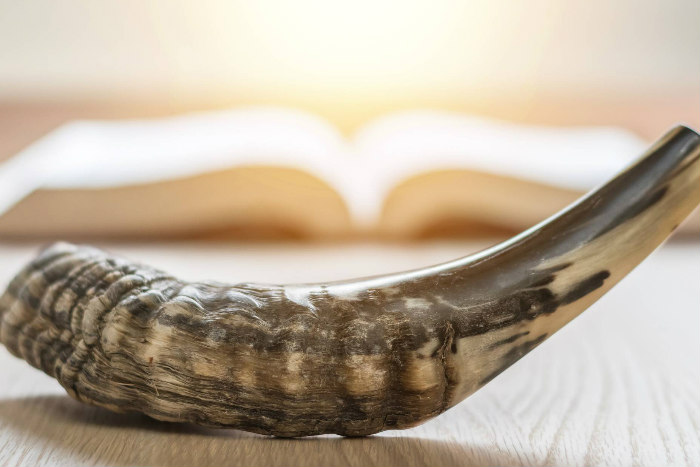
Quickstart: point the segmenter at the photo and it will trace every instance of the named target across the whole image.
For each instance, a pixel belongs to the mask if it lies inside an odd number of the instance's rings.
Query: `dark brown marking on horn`
[[[547,338],[547,334],[545,333],[536,338],[512,347],[501,359],[500,363],[496,370],[489,374],[478,383],[483,386],[497,376],[541,343]]]
[[[526,331],[524,332],[516,333],[509,337],[498,341],[494,343],[489,346],[489,349],[493,349],[500,346],[507,344],[509,344],[517,340],[522,337],[526,336],[530,334],[530,331]]]
[[[610,272],[606,270],[595,273],[578,283],[559,300],[559,303],[564,305],[572,303],[582,298],[602,286],[605,280],[610,277]]]

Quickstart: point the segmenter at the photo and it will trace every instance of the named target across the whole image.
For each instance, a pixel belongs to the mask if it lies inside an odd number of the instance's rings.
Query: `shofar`
[[[117,411],[138,411],[160,420],[189,422],[283,436],[300,436],[330,433],[355,436],[414,426],[445,411],[476,391],[592,304],[658,246],[700,201],[700,135],[679,126],[654,145],[641,160],[561,213],[506,242],[476,255],[424,269],[352,281],[302,285],[187,283],[155,269],[125,261],[98,250],[61,243],[46,249],[13,280],[0,300],[0,339],[13,354],[57,379],[70,395],[81,401]]]

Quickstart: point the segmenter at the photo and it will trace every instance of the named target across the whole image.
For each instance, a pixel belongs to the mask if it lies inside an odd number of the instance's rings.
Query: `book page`
[[[326,181],[339,171],[337,166],[343,163],[346,144],[338,130],[321,119],[305,112],[278,108],[249,108],[148,120],[108,121],[79,121],[64,125],[0,166],[0,179],[4,180],[2,193],[5,206],[0,206],[0,214],[31,191],[38,188],[100,188],[150,183],[245,165],[267,165],[302,169]]]
[[[330,237],[346,236],[352,233],[352,221],[345,201],[348,191],[356,189],[347,164],[347,143],[338,130],[318,117],[296,110],[257,107],[147,120],[73,122],[61,127],[0,166],[0,235],[13,237],[38,236],[163,236],[216,235]]]
[[[389,115],[371,122],[357,132],[352,142],[355,153],[371,178],[365,185],[365,190],[355,193],[351,203],[356,215],[366,224],[375,223],[380,213],[382,202],[392,188],[409,177],[429,171],[463,169],[479,171],[574,190],[587,191],[604,182],[642,154],[646,147],[645,142],[626,130],[605,127],[569,128],[524,125],[493,120],[455,113],[432,111],[413,111]]]
[[[344,149],[345,143],[341,134],[332,126],[316,116],[301,111],[279,108],[251,108],[226,111],[201,113],[155,120],[134,120],[123,122],[79,122],[71,124],[76,136],[70,140],[64,158],[60,162],[62,166],[76,168],[81,170],[64,170],[48,182],[51,187],[98,187],[153,182],[243,165],[266,165],[292,167],[308,171],[322,178],[329,172]]]

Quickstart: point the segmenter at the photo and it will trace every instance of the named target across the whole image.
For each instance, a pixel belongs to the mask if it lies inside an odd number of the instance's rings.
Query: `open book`
[[[250,108],[139,121],[79,121],[59,128],[0,166],[0,236],[90,236],[277,235],[338,238],[361,233],[408,239],[432,234],[519,231],[544,219],[616,173],[642,153],[647,144],[629,132],[613,128],[554,128],[517,125],[450,113],[424,111],[397,113],[370,122],[349,138],[318,117],[300,111],[272,108]]]

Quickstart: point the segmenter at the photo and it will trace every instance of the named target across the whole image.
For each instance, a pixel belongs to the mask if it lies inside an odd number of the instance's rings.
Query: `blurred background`
[[[308,0],[289,2],[271,0],[187,2],[126,0],[105,2],[36,0],[27,2],[0,0],[0,157],[7,157],[62,121],[75,118],[153,116],[247,104],[286,105],[318,113],[349,132],[372,117],[391,111],[420,107],[456,110],[524,122],[552,124],[612,124],[627,127],[650,140],[677,121],[700,126],[700,3],[694,0],[598,0],[474,1],[442,0],[359,0],[351,2]]]
[[[694,0],[619,0],[458,1],[454,0],[358,0],[350,3],[309,0],[289,2],[271,0],[187,2],[126,0],[103,2],[38,0],[27,2],[0,0],[0,160],[7,160],[60,125],[78,119],[114,120],[167,117],[181,114],[265,105],[293,109],[316,115],[348,137],[378,116],[418,109],[444,111],[542,127],[567,128],[610,126],[628,131],[646,145],[677,122],[700,128],[700,3]],[[504,232],[499,223],[477,218],[477,229],[507,235],[567,204],[582,192],[578,186],[571,190],[538,194],[540,200],[557,198],[557,203],[538,202],[543,208]],[[3,232],[40,231],[28,218],[46,219],[58,198],[52,194],[25,208],[0,227]]]

